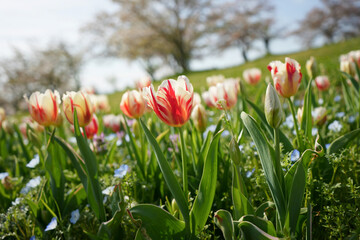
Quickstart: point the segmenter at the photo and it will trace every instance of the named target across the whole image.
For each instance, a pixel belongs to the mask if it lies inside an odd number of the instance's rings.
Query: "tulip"
[[[6,133],[10,134],[10,135],[14,133],[13,125],[10,121],[9,123],[9,120],[4,120],[1,125],[3,129]]]
[[[321,126],[326,122],[327,117],[327,113],[325,108],[323,107],[319,107],[315,108],[312,115],[316,125]]]
[[[93,104],[94,110],[94,112],[101,111],[102,111],[106,112],[110,110],[110,106],[109,104],[108,97],[105,95],[90,95]]]
[[[143,91],[141,90],[145,87],[149,87],[151,84],[151,78],[148,76],[141,78],[135,82],[135,84],[139,91]]]
[[[246,82],[251,85],[255,85],[260,81],[261,77],[261,70],[257,68],[250,68],[252,69],[248,69],[243,72],[243,77]]]
[[[193,107],[194,107],[199,104],[201,104],[201,99],[200,94],[195,92],[193,98]]]
[[[221,83],[225,81],[225,77],[222,75],[213,75],[215,76],[210,76],[206,78],[207,83],[209,87],[214,86],[215,86],[219,83]]]
[[[116,116],[113,114],[109,114],[111,115],[107,115],[103,116],[103,122],[105,127],[110,129],[115,133],[120,131],[123,126],[123,125],[125,121],[122,115],[118,115]]]
[[[85,132],[88,139],[92,139],[94,136],[98,131],[98,129],[99,125],[98,120],[95,114],[94,113],[91,121],[86,127],[85,125]]]
[[[317,64],[314,57],[312,55],[309,60],[307,60],[306,64],[306,68],[309,78],[312,79],[317,76]]]
[[[315,82],[317,87],[320,91],[324,91],[328,89],[330,86],[329,78],[326,76],[319,76],[315,78]]]
[[[59,108],[60,100],[59,93],[56,91],[52,92],[49,88],[45,93],[36,92],[32,93],[29,99],[25,95],[24,97],[28,105],[28,107],[31,117],[38,123],[43,126],[55,125],[57,121],[58,116],[60,112]]]
[[[360,50],[355,50],[357,51],[352,51],[348,53],[349,58],[360,68]]]
[[[282,122],[284,117],[284,115],[279,98],[274,88],[271,84],[268,84],[267,91],[266,89],[265,104],[265,115],[268,122],[270,126],[274,128],[278,128]]]
[[[120,108],[124,114],[130,118],[138,118],[142,116],[144,114],[146,105],[145,106],[145,101],[141,93],[135,90],[131,90],[133,91],[127,91],[122,97],[120,105]]]
[[[356,70],[355,63],[348,58],[347,56],[343,55],[340,58],[340,69],[341,71],[346,73],[352,76],[355,76]]]
[[[76,109],[78,121],[80,127],[83,127],[90,123],[94,109],[93,108],[89,95],[85,93],[80,91],[78,92],[70,91],[72,92],[67,92],[63,96],[63,110],[68,121],[72,124],[74,124],[74,109]]]
[[[205,108],[200,104],[197,104],[193,109],[192,114],[191,112],[191,117],[194,122],[195,127],[201,132],[205,131],[207,123],[207,120]]]
[[[268,69],[271,73],[274,83],[276,89],[279,94],[285,98],[288,98],[296,94],[298,90],[302,77],[301,68],[300,64],[295,60],[289,58],[285,58],[285,64],[279,61],[273,61],[268,65]]]
[[[298,107],[297,115],[297,119],[300,124],[301,124],[302,120],[303,112],[303,107],[299,108]]]
[[[89,95],[91,95],[95,94],[95,90],[94,87],[90,86],[85,86],[87,87],[82,87],[80,90],[80,91],[85,93]]]
[[[237,100],[237,94],[239,89],[239,85],[238,81],[233,79],[234,80],[228,80],[222,83],[219,83],[215,86],[210,87],[208,92],[203,93],[203,97],[208,106],[215,106],[219,109],[230,109],[236,104]]]
[[[193,105],[193,87],[186,76],[182,75],[183,76],[179,76],[177,80],[171,79],[163,81],[159,87],[157,92],[154,91],[153,85],[144,89],[144,96],[147,102],[148,106],[150,106],[158,117],[164,122],[170,126],[179,127],[185,124],[189,120],[191,113]]]

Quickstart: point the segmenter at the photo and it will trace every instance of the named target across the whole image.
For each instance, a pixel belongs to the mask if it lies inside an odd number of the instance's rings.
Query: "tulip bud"
[[[313,118],[315,122],[316,125],[321,126],[326,122],[327,116],[326,108],[322,107],[318,107],[314,109],[313,114]]]
[[[282,122],[284,117],[284,115],[279,98],[274,88],[271,84],[269,84],[266,91],[265,102],[265,115],[268,122],[270,126],[274,128],[278,128]]]
[[[251,85],[255,85],[260,81],[261,77],[261,70],[257,68],[252,68],[250,69],[246,69],[243,73],[243,77],[246,82]]]
[[[241,153],[238,145],[237,142],[234,137],[233,137],[230,142],[229,148],[230,156],[235,165],[239,165],[241,160]]]
[[[45,93],[36,92],[32,93],[29,99],[25,95],[24,97],[28,105],[28,107],[31,117],[38,123],[43,126],[48,126],[56,124],[57,118],[60,112],[59,108],[60,100],[59,93],[56,91],[52,92],[49,88]]]
[[[122,97],[120,105],[120,108],[125,115],[130,118],[138,118],[142,116],[144,114],[145,110],[145,101],[142,96],[141,93],[135,90],[131,90],[133,91],[127,91]]]
[[[199,93],[194,93],[193,100],[193,108],[197,105],[201,104],[201,98]]]
[[[301,124],[302,120],[303,112],[303,107],[302,107],[298,109],[297,114],[297,119],[300,124]]]
[[[4,177],[1,181],[2,184],[6,190],[8,190],[12,189],[12,187],[11,180],[9,176],[5,176],[7,177]]]
[[[319,76],[315,78],[315,83],[317,87],[320,91],[324,91],[328,89],[330,86],[329,78],[326,76]]]
[[[94,113],[91,121],[86,127],[85,125],[85,130],[86,136],[88,139],[92,139],[94,136],[98,131],[98,127],[99,125],[98,120],[95,114]]]
[[[70,91],[72,92],[67,92],[63,96],[62,101],[63,99],[63,110],[68,121],[73,125],[74,123],[74,109],[76,109],[78,121],[80,127],[83,127],[90,123],[92,116],[93,112],[93,108],[89,95],[83,92],[78,92]]]
[[[200,104],[197,104],[193,109],[191,116],[191,117],[194,122],[195,126],[200,132],[204,132],[206,128],[207,122],[206,112],[204,107]]]
[[[312,55],[308,61],[307,59],[306,66],[307,72],[310,79],[312,79],[316,77],[317,75],[318,70],[316,61],[314,57]]]
[[[354,76],[356,71],[355,67],[355,63],[347,59],[343,60],[341,60],[340,65],[340,69],[341,71],[346,73],[352,76]]]
[[[278,61],[273,61],[268,65],[268,69],[271,73],[274,83],[277,92],[284,98],[288,98],[296,94],[300,85],[302,77],[301,68],[300,64],[295,60],[289,58],[285,58],[285,63]]]
[[[14,133],[13,124],[8,121],[9,120],[4,120],[2,123],[2,127],[4,131],[8,134],[10,134],[10,135]]]

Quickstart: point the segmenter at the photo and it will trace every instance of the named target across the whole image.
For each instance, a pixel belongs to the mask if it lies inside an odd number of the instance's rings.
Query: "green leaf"
[[[226,240],[230,240],[234,239],[234,227],[233,220],[231,215],[228,211],[224,210],[219,210],[215,213],[214,220],[215,224],[220,228],[222,232],[225,239]]]
[[[154,137],[146,126],[143,122],[144,121],[140,120],[140,123],[148,140],[152,147],[155,153],[160,169],[163,174],[166,183],[168,187],[175,199],[186,223],[190,223],[189,220],[189,213],[187,201],[178,181],[177,180],[168,162],[165,158],[161,150],[159,145]]]
[[[204,229],[203,228],[209,215],[215,194],[217,179],[217,173],[218,169],[217,157],[218,145],[222,131],[219,131],[214,137],[210,145],[206,160],[205,160],[203,172],[199,187],[198,192],[193,205],[190,215],[191,219],[192,233],[197,233]]]
[[[109,148],[105,158],[106,159],[105,162],[105,166],[108,163],[113,163],[113,160],[115,153],[117,145],[117,139],[114,139],[110,145],[110,148]]]
[[[263,218],[252,215],[244,215],[239,221],[240,223],[244,221],[249,222],[253,224],[263,231],[270,235],[274,236],[276,235],[276,231],[271,221],[266,220]]]
[[[85,162],[85,168],[87,175],[87,193],[88,201],[97,218],[102,222],[106,221],[105,210],[103,204],[103,197],[101,188],[98,179],[98,168],[96,158],[94,154],[91,150],[87,142],[87,139],[83,137],[80,130],[77,116],[76,109],[74,109],[74,125],[75,135],[77,142],[79,148]]]
[[[301,159],[299,163],[297,166],[296,171],[293,178],[292,185],[290,191],[288,204],[287,209],[288,213],[287,218],[287,222],[291,233],[294,234],[296,230],[296,227],[299,215],[302,202],[305,190],[306,177],[304,167],[301,161]]]
[[[251,222],[244,221],[239,224],[239,228],[240,228],[243,234],[244,239],[249,240],[280,240],[279,238],[272,236],[262,230]]]
[[[303,111],[301,123],[301,129],[304,131],[305,135],[309,140],[312,139],[312,119],[311,110],[312,106],[311,91],[311,86],[312,80],[310,80],[308,84],[307,89],[305,93],[304,100]]]
[[[246,187],[245,185],[238,166],[233,165],[233,169],[232,190],[232,198],[234,209],[234,218],[237,220],[244,215],[250,214],[254,214],[254,210],[251,204],[247,198],[247,192]]]
[[[85,169],[85,165],[84,161],[76,152],[71,146],[70,144],[63,140],[63,139],[56,136],[54,136],[55,141],[62,147],[70,159],[73,167],[75,168],[80,179],[84,187],[85,191],[87,191],[87,175]]]
[[[13,125],[16,133],[19,140],[20,145],[23,152],[24,157],[26,158],[27,162],[30,162],[31,160],[30,155],[27,148],[26,147],[23,141],[22,135],[17,125],[15,124]]]
[[[273,202],[267,201],[269,202],[266,202],[262,204],[256,209],[255,214],[256,216],[260,217],[264,217],[264,214],[267,209],[271,208],[275,208],[275,204]]]
[[[250,116],[244,112],[242,112],[241,117],[243,121],[245,126],[253,139],[260,157],[260,159],[264,172],[265,176],[274,200],[277,210],[279,214],[281,223],[283,224],[285,220],[286,214],[286,203],[284,195],[284,190],[281,185],[278,178],[275,173],[275,169],[273,165],[273,160],[272,160],[275,156],[274,149],[269,145],[254,119]]]
[[[341,136],[333,141],[327,151],[328,154],[338,153],[341,149],[345,148],[349,143],[360,136],[360,128],[355,130],[354,130],[342,136]]]
[[[185,239],[185,223],[177,219],[163,209],[158,207],[154,205],[146,204],[140,204],[130,209],[131,217],[136,220],[141,220],[140,232],[144,235],[144,239],[148,239],[148,237],[159,240],[166,239]]]
[[[353,100],[354,96],[351,94],[351,90],[349,86],[344,78],[341,78],[342,91],[344,95],[344,98],[347,110],[350,111],[354,110],[352,109],[357,109],[357,107],[358,101]]]
[[[249,105],[253,108],[259,117],[261,121],[261,122],[265,127],[267,131],[268,134],[273,138],[274,138],[274,134],[273,129],[267,122],[264,112],[259,108],[254,103],[249,100],[246,100]],[[283,146],[283,153],[285,154],[293,150],[294,148],[291,143],[289,139],[285,136],[283,132],[279,129],[279,139]]]
[[[345,72],[340,72],[348,78],[346,79],[350,79],[350,80],[354,86],[357,91],[359,91],[359,84],[355,79],[355,78],[350,75],[349,74]]]

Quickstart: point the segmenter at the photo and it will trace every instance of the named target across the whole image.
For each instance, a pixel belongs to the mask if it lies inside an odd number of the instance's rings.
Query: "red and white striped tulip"
[[[94,113],[91,121],[86,127],[85,125],[85,130],[86,136],[88,139],[92,139],[93,138],[95,134],[97,134],[99,126],[98,120],[95,114]]]
[[[218,108],[219,109],[230,109],[236,104],[237,100],[237,95],[239,87],[238,86],[238,81],[236,80],[228,80],[222,83],[219,83],[215,86],[210,87],[208,92],[203,93],[203,97],[205,102],[210,106],[214,106]],[[208,103],[209,100],[209,105]]]
[[[143,91],[141,90],[145,87],[149,87],[151,84],[151,78],[148,76],[141,78],[135,82],[135,84],[139,91]]]
[[[24,97],[28,105],[28,109],[32,118],[38,123],[43,126],[56,125],[58,116],[60,113],[59,106],[60,102],[60,98],[59,94],[56,90],[53,92],[48,89],[44,93],[36,92],[32,93],[29,99],[25,95]]]
[[[67,92],[63,96],[62,101],[63,99],[63,110],[68,121],[72,124],[74,124],[74,110],[76,109],[78,121],[80,127],[83,127],[90,123],[94,110],[91,100],[88,94],[85,93],[80,91],[78,92],[70,91],[72,92]]]
[[[246,69],[243,73],[243,77],[246,82],[251,85],[255,85],[260,81],[261,77],[261,70],[257,68],[252,68],[250,69]]]
[[[271,73],[274,82],[275,88],[280,95],[285,98],[288,98],[296,94],[298,90],[302,77],[301,68],[300,64],[295,60],[289,58],[285,58],[285,63],[278,61],[273,61],[268,65],[268,69]]]
[[[330,85],[330,82],[328,76],[319,76],[315,78],[315,83],[317,87],[320,91],[324,91],[328,89],[329,89]]]
[[[135,90],[130,90],[132,91],[127,91],[122,97],[120,104],[120,108],[125,115],[130,118],[138,118],[142,116],[144,114],[146,106],[145,100],[140,92]]]
[[[206,78],[207,83],[209,87],[214,86],[215,86],[219,83],[221,83],[225,81],[226,80],[224,76],[222,75],[212,75],[214,76],[210,76]]]
[[[123,125],[122,125],[125,121],[122,115],[118,115],[116,116],[113,114],[109,114],[111,115],[107,115],[103,116],[103,123],[105,127],[110,129],[115,133],[120,131]]]
[[[164,80],[159,87],[157,92],[154,91],[153,85],[144,89],[144,96],[147,101],[148,106],[150,106],[159,118],[165,123],[171,126],[178,127],[182,126],[189,120],[193,106],[193,87],[189,80],[186,76],[182,75],[183,76],[179,76],[177,80],[172,79]]]
[[[195,105],[191,114],[191,117],[193,121],[196,128],[201,132],[205,131],[207,123],[207,116],[205,108],[200,104],[196,104],[198,105]]]
[[[92,101],[95,113],[96,112],[100,111],[107,112],[110,110],[109,100],[108,102],[108,97],[105,95],[90,95],[90,97]]]

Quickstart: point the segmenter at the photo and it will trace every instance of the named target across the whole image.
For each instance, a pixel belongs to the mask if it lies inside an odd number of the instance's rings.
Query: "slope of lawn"
[[[266,67],[267,67],[268,63],[274,60],[279,60],[283,62],[286,56],[297,60],[302,67],[303,76],[306,76],[305,62],[312,56],[315,57],[320,69],[320,74],[330,76],[330,80],[333,82],[339,78],[339,58],[341,54],[345,54],[352,50],[360,49],[360,38],[356,38],[350,40],[317,48],[299,52],[280,55],[269,55],[241,65],[222,69],[216,69],[201,71],[188,72],[186,75],[190,80],[196,92],[207,90],[206,77],[213,75],[217,75],[221,74],[227,77],[242,77],[242,74],[245,69],[255,67],[261,69],[263,75],[263,79],[270,74]],[[119,112],[119,104],[122,96],[122,92],[117,92],[109,95],[109,99],[111,106],[113,112]],[[248,90],[251,96],[252,91],[256,91],[258,89],[249,87]],[[154,83],[156,89],[161,82],[160,80]],[[170,76],[169,78],[176,78],[176,76]]]

